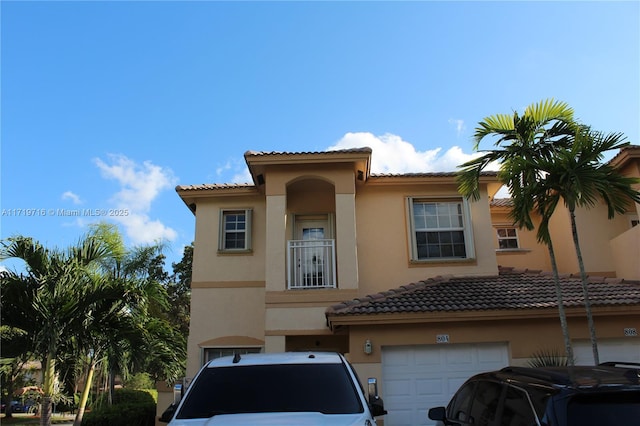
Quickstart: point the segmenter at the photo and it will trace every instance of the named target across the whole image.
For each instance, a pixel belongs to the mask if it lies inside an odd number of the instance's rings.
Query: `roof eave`
[[[474,321],[494,321],[540,319],[550,319],[557,318],[558,314],[557,307],[551,308],[519,309],[492,310],[480,311],[479,310],[426,312],[406,313],[350,314],[346,315],[337,313],[326,313],[327,324],[331,330],[347,326],[363,326],[435,323],[456,323]],[[593,316],[636,316],[640,314],[640,305],[617,305],[613,306],[592,306]],[[574,318],[584,318],[584,307],[565,307],[567,317]]]
[[[255,185],[259,186],[263,183],[264,175],[266,168],[271,166],[294,165],[308,165],[349,163],[353,164],[354,172],[358,175],[358,180],[363,181],[367,180],[370,174],[370,168],[372,149],[367,147],[362,148],[316,152],[264,152],[246,151],[244,155],[245,161],[249,170]]]

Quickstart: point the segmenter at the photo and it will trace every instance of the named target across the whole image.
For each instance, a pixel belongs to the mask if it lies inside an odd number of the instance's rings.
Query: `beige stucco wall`
[[[617,215],[612,219],[608,219],[607,209],[604,204],[600,203],[590,209],[582,208],[576,210],[576,225],[584,264],[588,275],[603,276],[616,276],[616,262],[610,249],[610,242],[614,239],[627,231],[630,227],[627,215]],[[571,232],[570,214],[564,206],[558,206],[550,222],[550,230],[558,264],[558,268],[561,273],[579,273],[577,258]],[[622,252],[625,262],[633,262],[633,258]]]
[[[438,275],[469,275],[473,274],[484,275],[497,274],[497,264],[494,246],[493,229],[489,225],[491,221],[488,201],[484,191],[480,201],[470,204],[470,212],[473,225],[473,236],[475,248],[475,259],[434,262],[411,262],[408,230],[407,197],[448,197],[457,194],[455,185],[440,184],[431,186],[419,185],[390,186],[374,185],[361,188],[356,195],[357,244],[359,271],[359,292],[363,295],[382,291]]]
[[[237,197],[223,200],[203,200],[198,203],[196,214],[193,267],[192,279],[194,283],[216,281],[265,281],[266,223],[266,204],[262,197]],[[219,230],[219,220],[220,212],[222,208],[235,209],[248,208],[252,209],[252,252],[237,254],[218,254]]]
[[[537,238],[536,234],[539,221],[534,217],[534,224],[536,228],[532,230],[522,229],[517,229],[520,250],[499,250],[496,228],[508,226],[513,226],[513,221],[508,216],[508,210],[504,208],[493,208],[491,214],[491,218],[494,231],[494,246],[496,250],[497,261],[499,266],[510,267],[521,269],[537,269],[547,271],[551,270],[547,247],[537,242]]]
[[[225,199],[214,198],[200,200],[197,205],[192,282],[190,333],[188,339],[187,377],[192,377],[201,367],[202,348],[200,344],[209,340],[225,336],[245,336],[264,340],[265,255],[266,243],[265,237],[266,205],[262,196],[236,196]],[[242,208],[252,209],[252,251],[248,253],[232,254],[218,254],[219,228],[219,215],[222,208],[237,209]]]
[[[246,336],[264,341],[265,324],[264,287],[214,288],[198,288],[196,282],[192,289],[191,306],[191,323],[188,341],[187,377],[193,377],[202,365],[201,355],[202,351],[201,344],[210,340],[224,336]]]
[[[318,307],[293,307],[289,308],[285,307],[269,308],[266,314],[266,328],[269,332],[280,331],[288,332],[305,330],[310,331],[328,331],[326,326],[325,315],[326,306],[320,306]]]
[[[630,229],[612,240],[610,246],[611,255],[614,261],[616,276],[621,278],[633,280],[640,280],[640,224]],[[636,261],[628,261],[631,259],[636,259]]]

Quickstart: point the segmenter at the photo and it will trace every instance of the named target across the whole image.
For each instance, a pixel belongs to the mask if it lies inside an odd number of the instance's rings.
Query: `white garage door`
[[[598,339],[598,351],[600,362],[610,362],[614,361],[627,362],[633,362],[640,363],[640,338],[636,337],[619,339]],[[590,341],[584,341],[580,340],[573,343],[574,356],[576,359],[576,364],[587,365],[593,365],[594,362],[592,349]]]
[[[498,369],[507,366],[509,362],[508,348],[506,343],[494,344],[450,344],[394,347],[383,347],[382,352],[383,400],[388,413],[385,417],[385,426],[406,426],[431,425],[435,423],[427,418],[428,409],[437,406],[446,406],[451,397],[464,381],[476,373]]]

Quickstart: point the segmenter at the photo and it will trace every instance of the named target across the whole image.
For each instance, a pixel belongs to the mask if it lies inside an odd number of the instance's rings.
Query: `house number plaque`
[[[635,328],[624,328],[624,336],[627,337],[634,337],[638,336],[637,329]]]
[[[449,343],[450,339],[448,334],[438,334],[440,335],[436,335],[436,343]]]

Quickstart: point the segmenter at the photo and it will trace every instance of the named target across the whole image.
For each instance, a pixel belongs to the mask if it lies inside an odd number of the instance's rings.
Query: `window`
[[[471,407],[469,423],[478,426],[482,426],[495,425],[502,391],[502,386],[498,383],[481,381],[478,384]]]
[[[636,424],[640,414],[640,404],[638,403],[640,396],[638,392],[624,391],[626,392],[600,392],[582,395],[578,394],[571,398],[568,405],[567,417],[569,426],[617,425]]]
[[[456,393],[447,409],[447,417],[461,423],[466,424],[470,421],[470,412],[471,404],[477,382],[469,382],[461,387]]]
[[[221,210],[220,235],[219,250],[224,251],[246,251],[251,250],[251,210],[246,209],[242,210]]]
[[[509,386],[505,397],[502,416],[501,424],[505,425],[524,426],[534,425],[538,423],[532,407],[528,396],[526,392],[520,389],[510,386]]]
[[[296,418],[301,425],[307,417],[295,417],[293,413],[314,413],[327,415],[356,414],[364,412],[364,406],[345,366],[341,364],[296,364],[245,365],[239,364],[232,367],[220,367],[203,369],[182,403],[176,419],[208,419],[219,414],[227,415],[253,413],[287,413],[289,424],[295,424]],[[229,416],[229,420],[221,422],[241,424],[241,420],[234,421]],[[337,424],[341,418],[334,420],[326,420],[326,424]],[[325,419],[314,418],[316,424],[323,423]],[[217,422],[212,420],[198,424],[212,424]],[[277,420],[273,416],[270,421],[275,424]],[[252,422],[245,418],[244,425]],[[268,420],[261,421],[264,425]]]
[[[212,348],[204,348],[204,354],[203,358],[205,363],[214,359],[220,358],[226,356],[231,356],[237,354],[241,355],[251,353],[258,353],[262,352],[262,348],[258,347],[216,347]]]
[[[497,228],[498,248],[502,250],[515,249],[519,249],[519,244],[518,240],[517,229],[513,227],[505,227],[501,228]]]
[[[458,199],[444,200],[427,200],[410,198],[409,207],[410,212],[412,249],[412,260],[464,259],[473,257],[473,247],[470,232],[468,205],[465,200]]]

